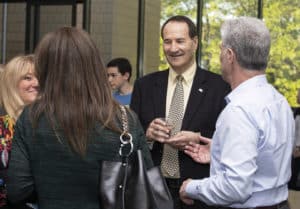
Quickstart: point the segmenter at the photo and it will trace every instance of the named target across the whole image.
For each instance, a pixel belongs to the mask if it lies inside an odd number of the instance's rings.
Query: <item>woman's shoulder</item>
[[[18,127],[23,129],[27,131],[32,131],[33,129],[37,129],[44,128],[48,126],[48,121],[46,118],[44,113],[40,114],[37,118],[34,118],[33,110],[34,106],[30,105],[29,105],[24,108],[17,121],[16,120],[16,125],[17,129]]]
[[[137,129],[141,128],[140,122],[138,117],[136,113],[128,107],[126,107],[127,114],[129,126],[132,127],[134,126],[135,129]]]
[[[22,122],[20,121],[24,122],[25,120],[25,125],[28,121],[30,116],[30,106],[25,106],[23,110],[19,116],[17,122],[18,123]]]

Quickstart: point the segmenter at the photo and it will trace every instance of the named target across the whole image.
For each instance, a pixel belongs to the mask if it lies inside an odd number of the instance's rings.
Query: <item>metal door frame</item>
[[[38,42],[40,38],[39,36],[40,28],[40,7],[43,6],[63,6],[68,5],[72,6],[72,10],[71,23],[72,26],[76,26],[77,14],[77,5],[79,4],[83,4],[83,29],[87,30],[88,28],[89,30],[89,23],[87,20],[89,15],[91,14],[86,12],[88,11],[89,0],[27,0],[26,7],[26,18],[25,41],[25,53],[31,53],[34,49]],[[32,21],[33,21],[33,36],[32,36],[31,31],[32,33]],[[32,19],[31,21],[32,15],[32,7],[33,9],[33,20]],[[31,37],[34,37],[33,38],[31,41]]]
[[[71,26],[76,26],[77,14],[77,8],[78,4],[83,4],[83,22],[82,27],[89,32],[90,30],[90,0],[2,0],[1,3],[3,3],[2,14],[2,29],[1,34],[2,32],[1,61],[3,63],[5,63],[6,57],[6,49],[7,17],[7,5],[11,3],[26,3],[25,31],[25,47],[24,52],[27,54],[32,53],[35,47],[39,40],[39,34],[40,26],[39,28],[40,18],[40,7],[46,5],[60,6],[61,5],[68,5],[72,6],[72,18],[71,22],[72,22]],[[32,14],[32,7],[33,9],[33,17]]]
[[[47,5],[72,5],[72,26],[76,26],[77,10],[77,4],[83,4],[83,28],[90,33],[91,0],[2,0],[3,7],[9,3],[26,3],[25,43],[25,53],[31,53],[36,45],[39,39],[39,28],[40,10],[40,6]],[[144,54],[144,37],[145,15],[145,0],[139,0],[138,22],[138,26],[137,63],[137,78],[143,76]],[[3,64],[5,62],[6,48],[6,24],[6,20],[7,14],[3,8],[2,41],[2,53],[1,58]],[[201,37],[202,33],[202,20],[204,0],[197,0],[197,28],[199,37]],[[262,19],[263,15],[263,0],[258,0],[257,17]],[[201,63],[202,40],[199,38],[199,41],[197,53],[197,63]],[[31,42],[32,22],[32,7],[34,8],[33,25],[33,39]]]

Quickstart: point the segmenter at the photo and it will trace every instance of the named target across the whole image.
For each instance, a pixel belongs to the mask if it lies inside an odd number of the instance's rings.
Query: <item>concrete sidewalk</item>
[[[288,200],[290,207],[290,209],[300,209],[300,191],[290,190],[289,191],[289,196]]]

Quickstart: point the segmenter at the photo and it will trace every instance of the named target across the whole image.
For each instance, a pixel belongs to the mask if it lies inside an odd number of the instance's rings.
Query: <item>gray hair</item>
[[[267,66],[269,53],[271,44],[269,31],[265,24],[262,20],[252,17],[239,17],[239,18],[227,20],[222,24],[221,29],[221,33],[222,43],[224,47],[230,48],[236,53],[237,61],[240,65],[242,67],[249,70],[265,70]]]

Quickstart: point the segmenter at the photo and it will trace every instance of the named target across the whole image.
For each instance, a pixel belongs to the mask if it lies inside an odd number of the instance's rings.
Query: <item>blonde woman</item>
[[[34,59],[33,55],[29,55],[25,56],[18,56],[9,61],[3,70],[1,70],[0,83],[0,152],[0,208],[17,208],[7,204],[6,191],[3,189],[7,178],[6,171],[8,164],[8,157],[10,152],[12,139],[14,132],[14,125],[20,114],[23,110],[26,105],[32,103],[36,99],[38,92],[38,83],[37,79],[35,75],[34,64]],[[18,206],[18,208],[25,208],[28,206]]]
[[[38,82],[35,76],[34,65],[34,59],[33,55],[28,55],[26,56],[19,56],[14,58],[5,66],[5,70],[2,73],[2,78],[1,85],[0,94],[2,98],[1,100],[3,104],[3,108],[7,113],[10,116],[16,121],[18,117],[22,111],[25,105],[32,103],[35,100],[38,93]]]

